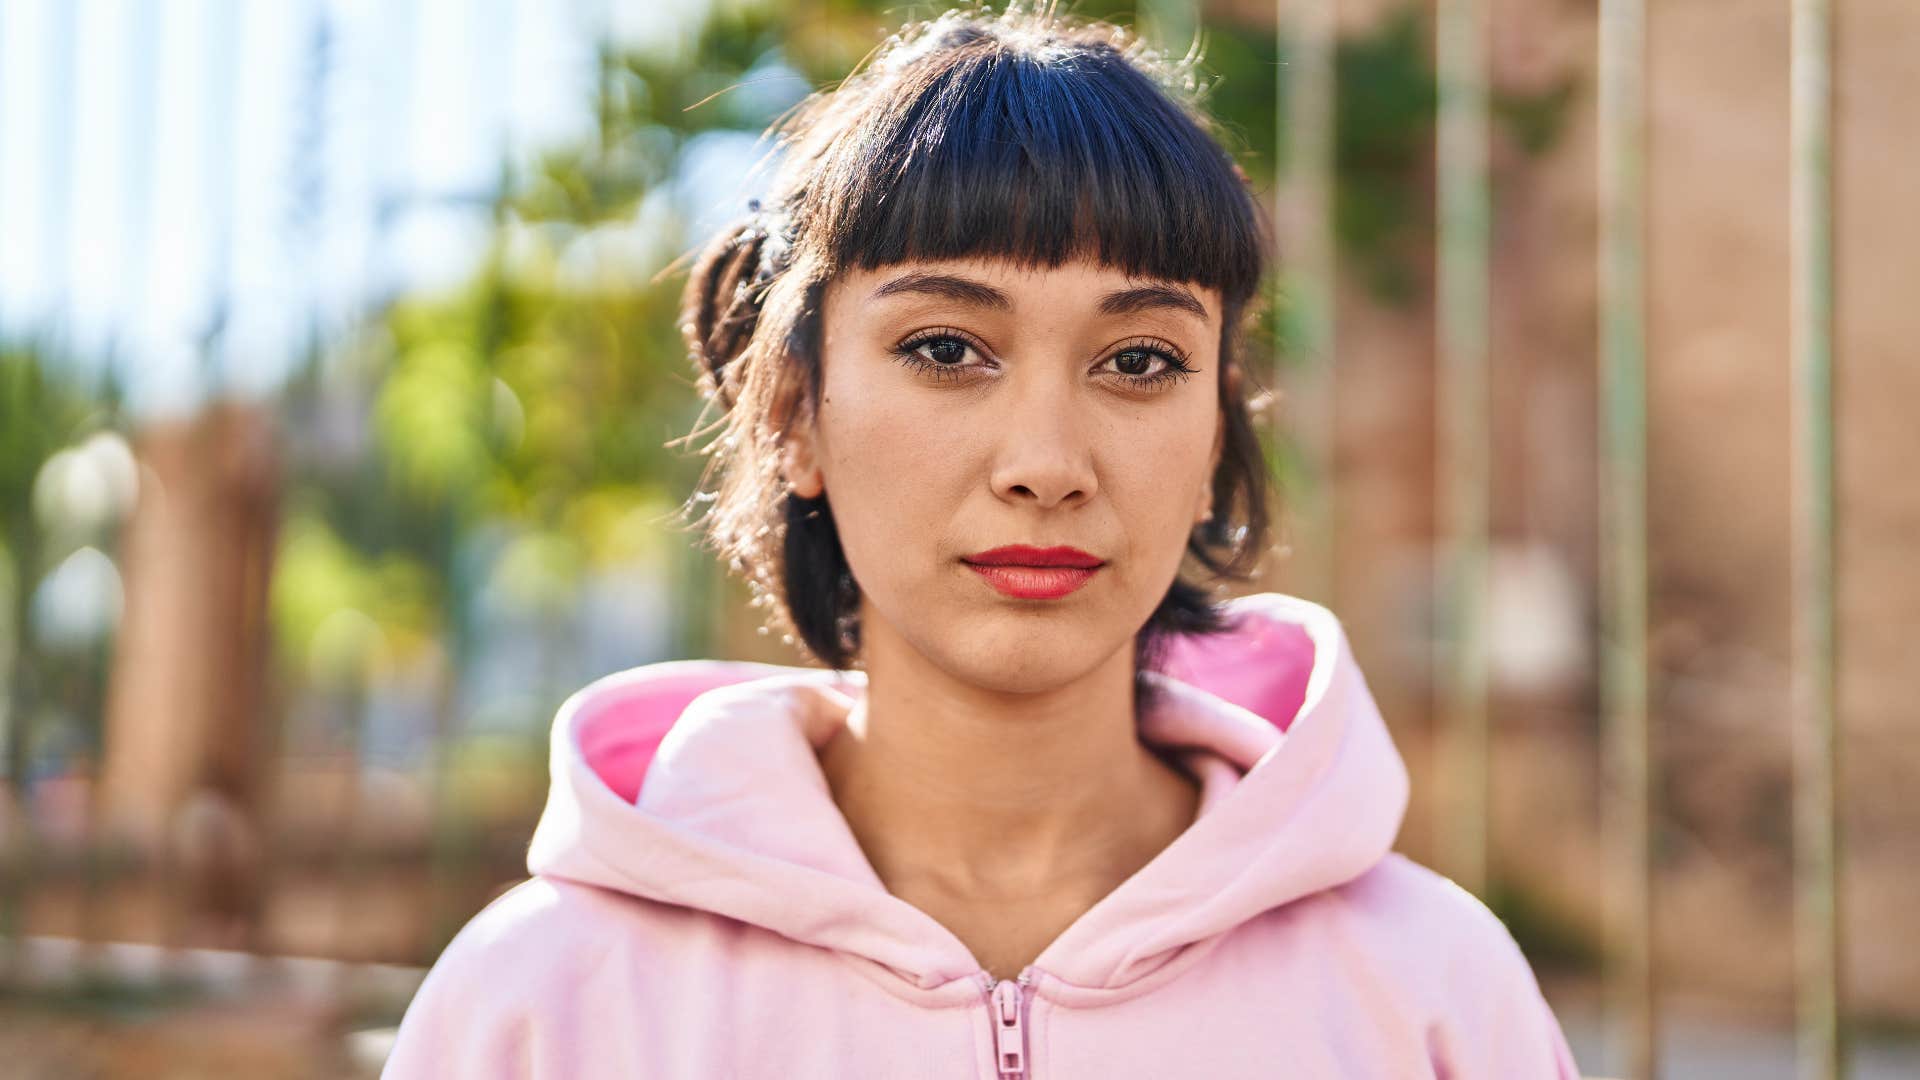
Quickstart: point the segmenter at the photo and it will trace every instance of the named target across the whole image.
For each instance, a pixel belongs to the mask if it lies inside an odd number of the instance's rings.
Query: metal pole
[[[1440,0],[1436,38],[1438,85],[1438,295],[1439,397],[1443,423],[1437,483],[1445,498],[1438,601],[1444,725],[1442,777],[1448,797],[1442,839],[1444,865],[1463,888],[1484,895],[1487,873],[1489,719],[1487,639],[1491,471],[1488,326],[1490,222],[1486,7],[1484,0]]]
[[[1626,1043],[1628,1076],[1650,1080],[1655,1074],[1656,1037],[1651,947],[1650,823],[1653,817],[1648,714],[1646,496],[1646,363],[1644,251],[1645,55],[1644,0],[1601,0],[1599,33],[1600,268],[1601,288],[1600,353],[1602,408],[1601,546],[1602,556],[1602,664],[1605,746],[1603,812],[1612,872],[1608,998]]]
[[[1832,238],[1832,0],[1793,0],[1791,74],[1791,345],[1794,388],[1791,432],[1793,463],[1793,581],[1795,613],[1793,721],[1797,1033],[1799,1075],[1808,1080],[1834,1080],[1842,1074],[1844,1053],[1839,1030],[1838,832],[1836,823],[1837,765],[1834,454],[1832,361],[1834,305]]]
[[[1335,40],[1337,0],[1281,0],[1276,27],[1280,59],[1276,141],[1276,219],[1280,247],[1277,267],[1286,329],[1274,346],[1277,373],[1286,370],[1284,406],[1270,414],[1272,447],[1283,445],[1282,424],[1303,459],[1297,489],[1283,491],[1285,536],[1298,570],[1296,591],[1327,604],[1333,602],[1335,577],[1335,510],[1331,487],[1336,413],[1334,376],[1336,251],[1334,229]]]

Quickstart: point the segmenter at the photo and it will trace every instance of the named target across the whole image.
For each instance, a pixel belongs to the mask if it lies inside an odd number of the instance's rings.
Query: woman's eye
[[[964,360],[970,347],[967,343],[953,338],[939,338],[920,344],[915,351],[928,359],[943,366],[957,365]]]
[[[974,374],[983,364],[966,362],[969,354],[982,351],[969,340],[952,334],[934,333],[907,340],[895,349],[895,353],[903,363],[936,380],[956,380]]]
[[[1124,381],[1141,388],[1158,389],[1171,382],[1185,379],[1195,371],[1182,359],[1172,352],[1160,347],[1128,346],[1112,354],[1107,361]]]

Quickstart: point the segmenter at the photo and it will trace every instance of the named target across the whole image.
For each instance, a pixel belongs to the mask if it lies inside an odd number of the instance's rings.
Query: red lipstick
[[[1087,582],[1103,564],[1103,560],[1070,546],[1040,548],[1024,545],[1009,545],[966,556],[961,560],[1004,595],[1025,599],[1057,599],[1075,591]]]

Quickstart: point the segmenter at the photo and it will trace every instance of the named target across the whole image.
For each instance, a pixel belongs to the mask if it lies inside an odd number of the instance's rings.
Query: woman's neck
[[[1000,693],[951,678],[908,647],[869,640],[864,654],[868,685],[841,732],[820,751],[822,767],[836,802],[883,883],[899,896],[939,898],[956,905],[1045,899],[1083,910],[1144,865],[1192,822],[1197,808],[1198,785],[1137,740],[1134,723],[1132,650],[1126,648],[1079,680],[1046,693]]]

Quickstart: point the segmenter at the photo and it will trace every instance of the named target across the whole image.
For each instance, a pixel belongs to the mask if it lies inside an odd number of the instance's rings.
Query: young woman
[[[1329,1077],[1576,1078],[1578,1070],[1525,959],[1497,917],[1455,884],[1393,852],[1409,780],[1333,614],[1272,592],[1222,602],[1179,576],[1187,555],[1208,575],[1246,578],[1266,547],[1265,470],[1234,345],[1264,268],[1256,203],[1176,78],[1117,29],[1037,15],[952,15],[906,29],[865,69],[790,118],[769,199],[704,250],[687,289],[687,331],[706,391],[723,412],[708,533],[820,668],[709,661],[656,663],[593,681],[563,703],[553,728],[553,790],[528,852],[531,877],[479,913],[447,947],[407,1012],[388,1077],[1009,1078]]]

